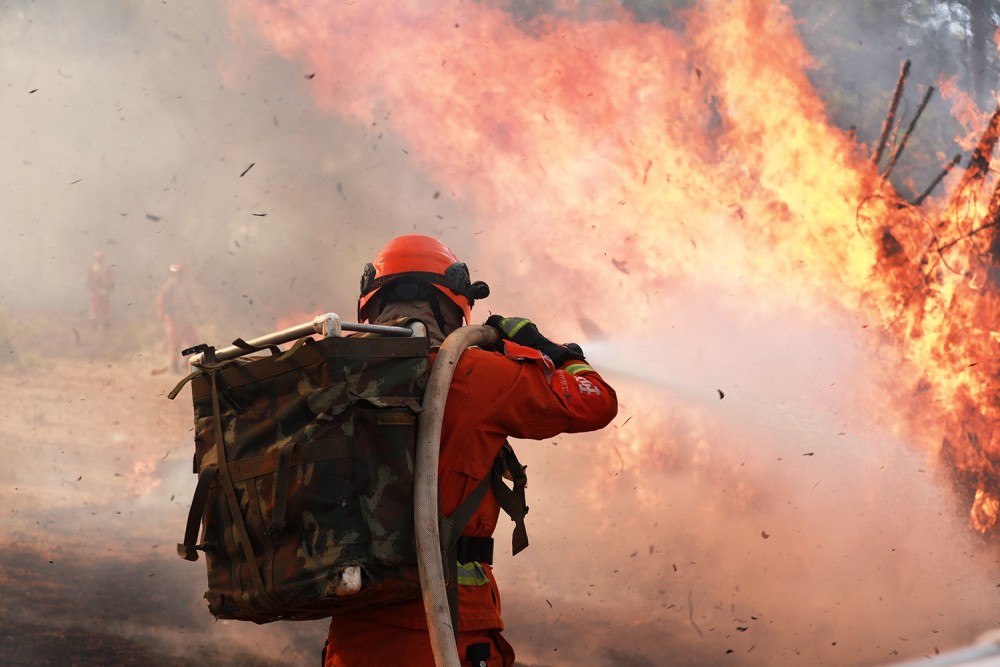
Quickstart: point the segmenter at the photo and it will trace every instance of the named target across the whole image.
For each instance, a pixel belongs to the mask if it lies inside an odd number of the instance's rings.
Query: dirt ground
[[[152,325],[125,323],[107,332],[94,330],[84,315],[0,311],[0,535],[0,663],[5,667],[174,667],[216,665],[315,667],[319,664],[328,621],[274,623],[265,625],[215,620],[207,610],[204,561],[190,563],[176,556],[176,543],[182,539],[195,478],[192,472],[192,415],[188,388],[172,401],[166,396],[183,376],[171,372],[161,333]]]
[[[213,620],[204,605],[204,563],[189,563],[177,557],[174,544],[181,539],[193,482],[189,393],[171,402],[166,396],[179,378],[167,372],[166,356],[157,341],[137,350],[125,341],[135,332],[95,332],[83,317],[57,320],[37,313],[8,315],[0,332],[0,498],[3,513],[0,536],[0,663],[8,666],[135,665],[173,667],[198,664],[317,665],[325,631],[323,622],[246,627]]]
[[[515,560],[498,553],[507,634],[526,667],[586,664],[598,667],[815,665],[835,667],[880,666],[966,644],[982,629],[996,626],[995,573],[1000,557],[972,541],[960,521],[950,519],[946,495],[905,451],[892,459],[874,447],[844,448],[839,423],[826,428],[767,432],[751,444],[770,443],[769,458],[749,451],[728,468],[717,460],[704,481],[694,469],[655,477],[668,490],[643,509],[632,492],[642,479],[618,460],[591,473],[605,506],[603,513],[580,514],[581,455],[587,448],[559,438],[543,447],[521,446],[519,456],[529,467],[531,551]],[[0,665],[7,667],[246,665],[317,667],[327,622],[254,624],[214,620],[205,607],[205,566],[176,556],[194,486],[191,408],[186,388],[174,402],[166,396],[181,377],[171,373],[159,330],[142,324],[94,332],[84,316],[0,312]],[[723,504],[735,488],[765,488],[757,509]],[[752,424],[732,409],[725,419]],[[639,409],[629,428],[650,417]]]

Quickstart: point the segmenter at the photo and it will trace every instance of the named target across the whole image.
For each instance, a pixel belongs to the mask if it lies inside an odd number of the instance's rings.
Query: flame
[[[951,103],[952,115],[961,125],[964,129],[964,134],[955,137],[955,142],[965,150],[972,150],[975,146],[982,128],[987,125],[989,118],[988,112],[983,112],[968,93],[958,87],[954,77],[939,81],[938,88],[943,98]]]
[[[993,493],[988,492],[981,488],[977,488],[975,495],[973,505],[970,511],[970,518],[974,527],[982,532],[986,532],[993,528],[997,521],[998,515],[1000,511],[1000,499]]]
[[[158,466],[160,457],[156,455],[148,455],[134,461],[129,479],[129,486],[133,494],[137,497],[148,495],[161,485],[161,480],[158,474]]]
[[[311,322],[322,313],[316,312],[308,312],[304,311],[290,310],[275,318],[274,330],[279,330],[294,327],[306,323]]]
[[[688,10],[679,29],[637,21],[624,10],[591,10],[566,2],[549,14],[518,22],[494,3],[449,0],[391,3],[292,2],[288,0],[229,0],[233,32],[260,35],[279,56],[300,62],[310,75],[317,105],[365,125],[390,128],[427,173],[466,200],[476,216],[468,231],[479,241],[481,273],[507,276],[509,295],[495,294],[491,308],[520,297],[514,285],[530,284],[530,300],[580,327],[553,332],[567,340],[607,322],[624,337],[656,323],[664,303],[688,290],[719,288],[763,312],[789,302],[813,311],[846,313],[869,332],[871,345],[894,360],[883,368],[891,395],[871,404],[872,411],[889,409],[894,428],[933,458],[954,469],[972,504],[972,524],[980,532],[994,529],[1000,502],[998,412],[998,277],[995,220],[1000,204],[989,170],[970,165],[947,197],[911,207],[878,174],[868,149],[830,122],[802,67],[811,63],[787,8],[776,1],[721,0]],[[969,132],[958,139],[989,164],[996,123],[950,82],[941,87]],[[652,439],[620,428],[609,467],[654,461]]]

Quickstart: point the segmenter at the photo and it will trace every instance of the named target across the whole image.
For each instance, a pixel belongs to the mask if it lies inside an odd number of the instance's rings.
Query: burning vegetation
[[[910,388],[915,409],[904,414],[926,448],[939,455],[941,462],[954,472],[957,486],[968,499],[970,523],[975,530],[992,535],[998,518],[1000,483],[997,466],[998,444],[995,426],[1000,415],[1000,332],[996,331],[1000,315],[1000,239],[1000,182],[991,175],[990,164],[1000,129],[1000,106],[996,107],[968,158],[967,165],[951,194],[938,208],[918,209],[930,188],[912,205],[897,195],[888,197],[880,215],[864,215],[866,224],[881,224],[880,250],[873,276],[884,283],[884,290],[873,290],[876,302],[872,304],[885,323],[885,331],[907,362],[915,366],[916,382]],[[896,104],[910,66],[905,62],[873,163],[877,169],[885,140],[893,129]],[[891,160],[881,173],[883,177],[890,171],[914,126],[911,122]],[[956,155],[931,185],[931,189],[954,168],[962,156]],[[878,302],[880,292],[889,297]]]
[[[882,328],[888,341],[899,351],[907,371],[889,368],[885,386],[897,392],[899,379],[906,376],[906,393],[896,396],[901,418],[900,428],[953,472],[956,487],[967,500],[971,528],[993,537],[1000,506],[996,427],[1000,397],[1000,334],[997,330],[1000,289],[1000,183],[990,167],[1000,128],[1000,106],[989,116],[974,114],[975,125],[985,128],[966,156],[957,153],[912,203],[885,184],[934,89],[928,88],[905,132],[896,116],[897,104],[911,65],[905,62],[871,163],[878,176],[858,207],[857,226],[877,245],[877,259],[872,271],[872,287],[861,292],[861,302]],[[944,199],[932,205],[924,205],[929,195],[961,162],[967,156],[965,169]],[[890,159],[882,160],[890,136],[898,142]],[[975,108],[967,98],[963,99],[964,108]]]

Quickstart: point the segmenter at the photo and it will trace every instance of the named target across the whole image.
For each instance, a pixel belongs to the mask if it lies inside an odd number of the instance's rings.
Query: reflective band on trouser
[[[566,366],[562,370],[572,375],[576,375],[584,372],[593,371],[592,367],[586,364],[582,363],[574,363]]]
[[[457,580],[459,585],[472,586],[480,586],[487,585],[489,581],[484,569],[478,562],[473,562],[469,563],[457,563]]]

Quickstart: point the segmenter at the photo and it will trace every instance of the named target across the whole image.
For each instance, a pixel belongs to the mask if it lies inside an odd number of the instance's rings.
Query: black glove
[[[551,341],[541,334],[534,323],[525,318],[492,315],[486,320],[485,324],[498,330],[502,339],[512,341],[517,344],[539,350],[551,359],[554,365],[558,368],[571,359],[586,361],[579,345],[572,343],[565,345],[560,345]]]

